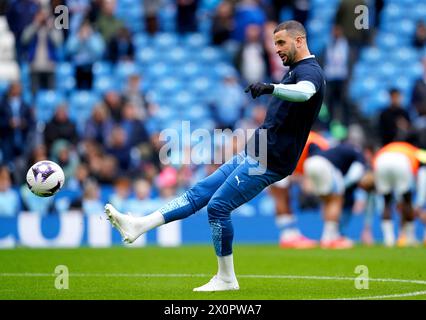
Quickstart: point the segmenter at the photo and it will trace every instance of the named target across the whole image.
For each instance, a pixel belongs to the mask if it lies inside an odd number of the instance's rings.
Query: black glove
[[[264,94],[272,94],[274,90],[274,86],[271,84],[269,84],[258,82],[257,83],[249,85],[245,90],[245,92],[247,92],[251,91],[251,94],[253,98],[254,99]]]

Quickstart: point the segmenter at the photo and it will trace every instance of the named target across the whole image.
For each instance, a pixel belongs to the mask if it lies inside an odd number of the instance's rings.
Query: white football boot
[[[105,213],[113,226],[119,231],[122,237],[123,242],[128,243],[132,243],[140,236],[139,229],[139,223],[136,223],[136,218],[130,215],[122,214],[118,211],[110,204],[106,204],[104,210],[105,208]]]
[[[239,285],[237,280],[236,279],[230,282],[227,282],[221,279],[216,275],[208,282],[208,283],[202,286],[193,289],[193,291],[202,292],[207,292],[224,291],[235,290],[239,290]]]

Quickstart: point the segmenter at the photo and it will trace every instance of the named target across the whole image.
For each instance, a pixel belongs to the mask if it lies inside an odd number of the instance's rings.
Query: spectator
[[[99,31],[103,38],[106,44],[108,45],[111,39],[117,34],[120,29],[124,27],[123,22],[114,16],[116,5],[116,0],[103,0],[101,10],[101,12],[96,21],[96,27]]]
[[[150,112],[151,106],[150,106],[142,89],[141,82],[141,77],[137,74],[133,74],[128,78],[128,82],[126,88],[124,89],[123,96],[124,100],[131,103],[136,106],[137,110],[137,119],[143,120],[147,118]]]
[[[121,121],[122,119],[122,106],[123,106],[121,97],[120,96],[116,91],[112,90],[105,92],[103,102],[107,110],[110,115],[112,120],[117,123]]]
[[[31,74],[31,84],[33,96],[39,89],[53,89],[55,86],[55,66],[57,59],[56,49],[63,43],[63,37],[61,31],[55,28],[54,25],[53,18],[46,9],[40,9],[35,16],[33,22],[24,29],[22,36],[22,44],[25,45],[28,53],[28,60],[30,64]]]
[[[233,7],[230,1],[225,0],[219,3],[212,19],[212,26],[211,31],[212,43],[215,45],[222,45],[229,41],[231,37],[234,28],[233,11]]]
[[[417,24],[414,39],[413,44],[417,49],[421,49],[425,47],[426,45],[426,26],[424,22],[423,21],[419,21]]]
[[[197,13],[198,4],[198,0],[177,0],[177,6],[176,21],[177,31],[180,33],[195,32],[198,30],[196,13]]]
[[[117,63],[119,61],[133,61],[135,49],[130,32],[126,27],[121,27],[118,31],[116,35],[113,36],[108,45],[108,56],[109,60],[113,63]]]
[[[421,78],[417,79],[414,85],[411,102],[415,110],[415,113],[420,114],[426,114],[426,56],[424,56],[422,60],[423,70],[423,74]]]
[[[106,148],[106,152],[110,155],[117,159],[119,169],[121,173],[125,173],[130,169],[131,165],[131,159],[130,155],[131,149],[127,139],[128,139],[124,130],[124,129],[119,126],[115,126],[112,130],[110,134],[108,144]]]
[[[262,28],[257,25],[254,24],[247,26],[245,42],[240,47],[236,56],[236,65],[243,79],[247,83],[253,83],[266,81],[266,80],[270,74],[269,61],[267,51],[262,38]]]
[[[85,215],[103,215],[104,206],[102,201],[100,197],[100,190],[99,186],[96,182],[92,180],[87,180],[84,185],[84,192],[82,202],[82,210]]]
[[[77,155],[68,141],[62,139],[58,139],[53,143],[51,152],[52,156],[52,160],[55,162],[63,169],[65,177],[65,181],[67,181],[74,176],[77,167],[79,163],[78,155]]]
[[[291,10],[292,14],[294,15],[292,4],[293,0],[271,0],[271,6],[270,10],[268,10],[270,14],[269,15],[270,19],[274,21],[275,22],[280,22],[281,20],[281,15],[284,9]]]
[[[404,109],[401,103],[401,94],[398,89],[390,89],[390,96],[391,102],[389,106],[380,113],[378,126],[380,133],[381,142],[383,146],[394,141],[404,141],[405,138],[410,129],[411,124],[408,112]]]
[[[93,75],[92,67],[95,62],[102,58],[105,49],[105,45],[100,35],[93,30],[88,20],[84,21],[79,30],[78,34],[72,35],[68,38],[66,46],[66,52],[71,59],[75,66],[75,76],[77,89],[92,89]]]
[[[127,204],[131,191],[131,181],[129,178],[125,177],[119,177],[114,183],[114,191],[111,195],[109,199],[109,203],[111,203],[120,210],[125,212],[128,211]]]
[[[150,199],[151,191],[151,185],[148,180],[142,179],[137,179],[133,184],[134,196],[130,198],[127,202],[126,207],[129,212],[134,212],[142,215],[146,215],[151,213],[157,209],[157,201]]]
[[[76,191],[78,192],[84,188],[84,184],[90,177],[90,172],[87,164],[83,163],[79,163],[74,173],[74,176],[70,177],[69,179],[65,181],[67,189],[72,191]]]
[[[358,56],[359,49],[367,42],[368,38],[368,30],[363,30],[365,29],[358,30],[354,24],[355,14],[355,8],[360,5],[366,6],[366,0],[344,0],[340,2],[336,15],[335,20],[335,24],[342,26],[344,36],[347,38],[350,49],[350,70],[352,67],[353,63],[357,60]]]
[[[0,217],[12,217],[18,214],[20,207],[20,202],[18,193],[12,189],[11,184],[11,178],[10,173],[8,168],[4,166],[0,166]]]
[[[109,155],[107,155],[100,158],[99,166],[99,170],[96,175],[97,180],[100,184],[104,184],[111,185],[116,181],[117,177],[119,174],[119,168],[117,159],[113,156]]]
[[[153,35],[158,32],[158,13],[160,8],[160,4],[161,0],[144,0],[142,1],[143,5],[145,18],[145,28],[149,34]]]
[[[246,98],[240,85],[237,76],[233,74],[227,74],[219,85],[214,99],[212,105],[213,111],[213,115],[217,123],[217,127],[223,129],[228,128],[233,129],[236,121],[240,119],[243,113],[245,102],[246,104]]]
[[[131,103],[124,104],[123,113],[122,119],[119,126],[123,128],[127,137],[127,142],[130,147],[136,146],[140,144],[149,142],[149,135],[142,121],[137,118],[137,110],[135,106]]]
[[[295,20],[305,25],[307,20],[310,8],[310,0],[293,0],[292,3],[293,1],[294,20]]]
[[[165,202],[169,200],[175,196],[176,195],[177,181],[178,183],[177,176],[177,170],[172,167],[165,167],[160,173],[157,178],[157,179],[156,183],[160,193],[160,199],[158,200]]]
[[[35,122],[33,113],[29,105],[26,104],[21,95],[21,86],[19,82],[15,82],[10,85],[8,92],[1,101],[0,106],[0,162],[7,165],[14,165],[15,160],[19,157],[23,156],[26,150],[31,148],[31,134],[35,127]]]
[[[55,112],[54,116],[46,125],[44,132],[44,137],[45,143],[49,151],[52,151],[51,148],[54,142],[59,139],[63,139],[74,145],[78,142],[78,137],[77,133],[76,126],[69,118],[67,106],[63,104],[58,106]]]
[[[84,138],[93,140],[97,142],[102,145],[106,144],[108,134],[111,130],[113,125],[108,112],[105,106],[101,104],[99,104],[93,109],[91,117],[87,121],[85,127],[84,134]]]
[[[73,35],[77,33],[80,28],[80,27],[87,15],[90,9],[90,1],[88,0],[66,0],[66,6],[68,7],[70,15],[70,23],[69,21],[70,34]]]
[[[324,54],[324,71],[327,82],[327,90],[326,103],[329,109],[330,117],[330,121],[338,119],[346,126],[349,125],[350,114],[348,105],[346,103],[346,83],[349,73],[349,47],[348,42],[343,33],[343,29],[338,25],[333,25],[332,38],[329,44],[326,46]]]
[[[235,25],[233,32],[232,38],[240,43],[242,43],[246,37],[246,30],[249,25],[257,25],[262,28],[266,20],[266,15],[259,3],[259,0],[241,0],[236,4],[235,9],[234,17]]]
[[[7,19],[9,27],[15,37],[15,41],[16,53],[17,60],[20,64],[25,58],[25,53],[22,46],[21,37],[23,32],[25,28],[33,22],[34,17],[39,10],[39,5],[37,0],[18,0],[14,1],[10,1],[10,3],[7,12]]]

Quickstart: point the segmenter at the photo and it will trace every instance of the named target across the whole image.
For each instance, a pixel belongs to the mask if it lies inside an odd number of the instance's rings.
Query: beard
[[[291,49],[286,55],[286,58],[284,62],[283,60],[283,65],[286,66],[291,66],[294,62],[295,61],[296,49],[293,43]]]

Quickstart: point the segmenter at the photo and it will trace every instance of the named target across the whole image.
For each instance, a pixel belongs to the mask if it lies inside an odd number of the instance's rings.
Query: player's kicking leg
[[[183,219],[198,211],[206,205],[212,196],[220,186],[232,172],[243,160],[243,156],[238,154],[220,167],[213,173],[199,182],[194,186],[182,195],[176,198],[158,210],[146,216],[140,217],[135,217],[130,214],[122,214],[110,204],[105,205],[105,213],[113,226],[119,231],[124,242],[131,243],[135,241],[138,237],[152,229],[175,220]]]
[[[252,158],[246,158],[246,161],[237,167],[215,193],[209,202],[207,208],[213,243],[218,262],[218,271],[209,282],[204,285],[194,289],[194,291],[215,291],[238,290],[239,286],[234,269],[232,245],[234,232],[231,217],[231,212],[254,197],[269,185],[281,179],[281,176],[269,170],[263,170]],[[263,172],[261,174],[253,174],[256,167],[260,169],[257,173]]]

